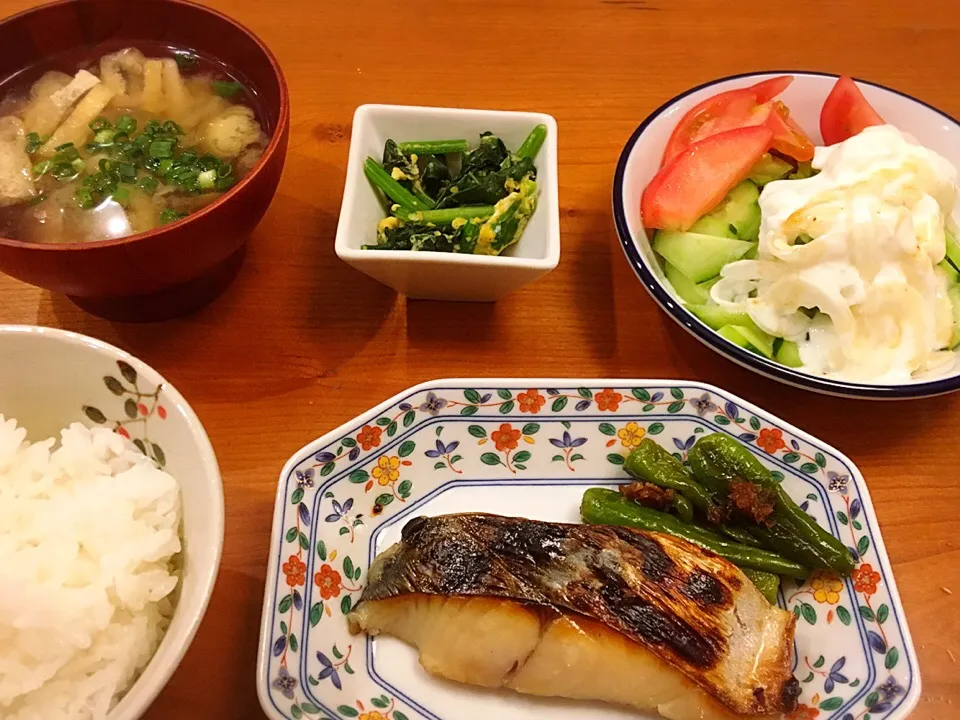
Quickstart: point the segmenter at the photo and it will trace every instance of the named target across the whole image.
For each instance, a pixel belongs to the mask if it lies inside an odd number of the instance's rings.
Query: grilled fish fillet
[[[402,530],[402,540],[375,559],[360,600],[348,617],[352,633],[391,634],[418,648],[422,665],[430,674],[472,685],[507,688],[534,695],[600,700],[657,712],[673,720],[727,720],[776,714],[794,709],[800,686],[790,673],[795,616],[771,606],[734,565],[677,537],[617,527],[559,524],[481,514],[461,514],[411,520]]]

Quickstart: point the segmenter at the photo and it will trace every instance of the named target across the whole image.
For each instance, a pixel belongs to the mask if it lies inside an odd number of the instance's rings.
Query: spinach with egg
[[[538,194],[537,171],[534,160],[546,137],[546,127],[538,124],[515,152],[509,151],[500,137],[488,132],[481,134],[478,145],[471,149],[465,139],[403,142],[386,141],[381,162],[367,157],[364,168],[366,176],[385,197],[390,212],[377,226],[377,244],[363,245],[364,250],[403,250],[498,255],[519,240],[536,207]]]

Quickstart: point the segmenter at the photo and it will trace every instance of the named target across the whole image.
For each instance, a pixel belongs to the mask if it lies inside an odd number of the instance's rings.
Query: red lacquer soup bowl
[[[253,33],[221,13],[181,0],[71,0],[45,5],[8,18],[0,24],[0,81],[17,75],[12,87],[24,76],[29,83],[50,67],[50,58],[65,57],[64,67],[53,67],[72,74],[77,67],[67,67],[69,58],[91,57],[126,46],[167,47],[193,51],[223,64],[249,91],[256,104],[261,124],[271,139],[257,165],[219,199],[179,221],[139,234],[112,240],[81,243],[41,244],[0,237],[0,270],[25,282],[67,295],[93,312],[124,319],[153,319],[187,312],[213,298],[230,280],[240,264],[248,236],[263,217],[276,192],[284,164],[289,130],[289,104],[285,79],[273,54]]]

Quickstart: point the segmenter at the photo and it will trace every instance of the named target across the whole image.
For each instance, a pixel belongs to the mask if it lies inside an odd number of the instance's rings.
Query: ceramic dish
[[[335,245],[337,255],[344,261],[378,281],[411,298],[471,301],[493,301],[553,270],[559,262],[560,246],[557,156],[557,123],[553,117],[540,113],[382,105],[363,105],[355,112],[345,187]],[[509,148],[517,148],[536,125],[541,123],[547,126],[547,136],[535,162],[540,190],[537,208],[519,241],[501,256],[492,256],[429,252],[363,250],[362,245],[376,243],[376,225],[386,215],[379,196],[364,174],[363,163],[368,156],[380,159],[387,138],[401,142],[407,140],[466,138],[473,146],[482,132],[490,130],[500,136]]]
[[[820,572],[803,585],[785,580],[779,602],[798,616],[794,670],[803,687],[800,702],[810,711],[797,717],[837,720],[869,714],[872,720],[894,720],[907,717],[921,695],[917,659],[864,479],[851,461],[834,449],[755,406],[712,386],[689,382],[602,380],[486,380],[440,380],[410,389],[300,450],[287,463],[280,476],[264,605],[257,683],[261,704],[271,718],[331,717],[370,720],[460,720],[540,718],[636,718],[645,716],[605,705],[538,699],[507,692],[492,692],[432,679],[418,664],[416,651],[394,639],[351,636],[344,616],[359,598],[372,558],[398,539],[403,523],[421,514],[480,511],[576,523],[580,498],[586,488],[623,482],[623,455],[647,435],[682,457],[704,431],[734,434],[783,479],[786,488],[821,524],[854,549],[859,565],[849,580]]]
[[[889,399],[920,397],[952,392],[960,388],[960,363],[945,377],[896,385],[863,384],[827,379],[781,365],[730,343],[691,314],[667,282],[653,252],[640,216],[640,198],[643,190],[658,169],[668,137],[683,114],[699,102],[720,92],[750,85],[766,78],[787,74],[796,78],[779,98],[791,109],[792,115],[811,136],[815,143],[820,143],[819,116],[823,102],[836,80],[836,75],[789,71],[739,75],[720,79],[693,88],[668,101],[644,120],[628,141],[621,154],[615,173],[613,199],[615,224],[627,259],[648,291],[667,314],[707,346],[743,366],[779,381],[824,393],[860,398]],[[915,136],[920,142],[960,167],[960,123],[944,113],[912,97],[877,84],[857,81],[870,104],[890,123]]]
[[[179,392],[154,370],[126,352],[95,339],[65,331],[31,326],[0,325],[0,414],[18,419],[32,441],[58,436],[61,429],[74,422],[110,427],[126,435],[177,480],[181,486],[183,517],[182,575],[172,622],[157,651],[137,681],[108,716],[108,720],[134,720],[140,717],[170,678],[188,648],[205,613],[216,578],[222,550],[224,526],[223,492],[217,461],[201,422]]]

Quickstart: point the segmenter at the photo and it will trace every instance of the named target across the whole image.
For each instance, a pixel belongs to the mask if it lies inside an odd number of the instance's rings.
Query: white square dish
[[[558,266],[560,252],[557,145],[557,124],[554,117],[541,113],[383,105],[363,105],[357,109],[354,116],[346,180],[335,245],[338,257],[367,275],[411,298],[468,301],[493,301],[516,289],[537,279]],[[537,123],[547,126],[547,137],[535,161],[540,192],[537,208],[519,241],[500,256],[362,249],[364,244],[376,244],[376,224],[386,215],[378,193],[364,175],[363,164],[367,157],[381,158],[385,141],[390,138],[399,142],[411,140],[465,138],[473,145],[481,132],[491,131],[500,136],[509,148],[517,148]]]
[[[263,613],[257,683],[262,707],[272,719],[355,718],[362,720],[512,720],[545,719],[653,720],[653,716],[609,705],[528,696],[455,684],[431,677],[419,664],[417,651],[392,637],[351,635],[345,617],[360,597],[373,558],[399,539],[401,527],[416,516],[463,512],[485,512],[559,522],[579,522],[579,502],[585,489],[624,483],[623,456],[646,435],[683,459],[702,433],[726,432],[744,444],[816,521],[849,547],[858,565],[849,579],[817,571],[806,581],[782,580],[778,604],[798,617],[792,669],[803,690],[793,719],[846,720],[868,716],[873,720],[901,720],[908,717],[920,697],[920,678],[916,655],[866,484],[856,466],[837,450],[755,406],[717,388],[695,382],[647,380],[438,380],[411,388],[296,452],[284,467],[279,481]]]

